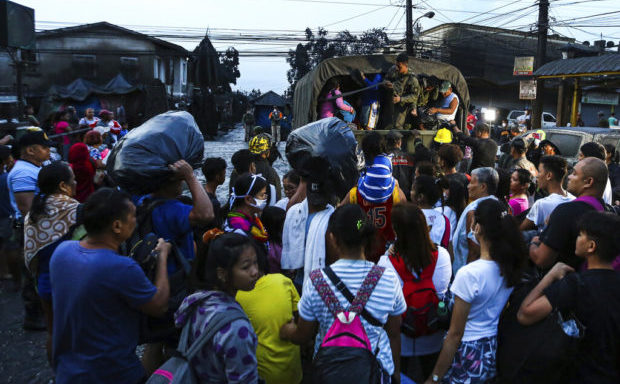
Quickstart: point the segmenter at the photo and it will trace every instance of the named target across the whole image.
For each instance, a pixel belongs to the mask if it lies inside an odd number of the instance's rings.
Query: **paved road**
[[[46,332],[25,331],[22,329],[23,307],[20,294],[11,290],[9,282],[0,280],[0,383],[33,384],[43,384],[52,383],[53,374],[48,364],[45,349]],[[215,141],[205,142],[205,157],[222,157],[228,162],[227,177],[233,169],[230,160],[233,153],[240,149],[247,148],[247,144],[243,140],[244,131],[240,124],[235,129],[219,137]],[[285,160],[278,159],[273,166],[281,176],[286,173],[289,168]],[[218,189],[218,197],[221,202],[225,202],[228,196],[228,181]],[[280,143],[279,150],[284,155],[284,143]],[[202,172],[197,172],[202,179]]]

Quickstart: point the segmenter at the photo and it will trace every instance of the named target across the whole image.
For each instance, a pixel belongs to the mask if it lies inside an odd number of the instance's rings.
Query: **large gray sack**
[[[140,195],[151,193],[167,183],[172,174],[168,166],[183,158],[194,168],[200,168],[203,159],[204,149],[204,139],[192,115],[184,111],[170,111],[151,118],[139,127],[133,129],[119,141],[107,160],[107,170],[112,179],[123,189],[133,194]]]

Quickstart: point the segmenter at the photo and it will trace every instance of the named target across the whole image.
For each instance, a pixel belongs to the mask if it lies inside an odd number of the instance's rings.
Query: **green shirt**
[[[409,68],[407,74],[401,74],[394,65],[388,72],[386,78],[393,84],[394,94],[400,96],[401,100],[398,104],[401,106],[409,105],[415,109],[417,106],[421,91],[420,85],[416,77]]]

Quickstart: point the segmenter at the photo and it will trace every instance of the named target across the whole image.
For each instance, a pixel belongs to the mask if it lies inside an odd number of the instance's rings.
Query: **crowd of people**
[[[159,189],[143,196],[130,195],[114,186],[104,173],[106,156],[123,133],[109,112],[100,113],[101,121],[89,109],[79,123],[91,128],[80,142],[66,142],[68,163],[49,160],[51,143],[42,130],[28,130],[12,148],[0,146],[4,174],[0,175],[3,253],[14,277],[22,276],[27,329],[48,329],[47,352],[57,383],[145,383],[150,377],[173,378],[165,363],[177,348],[192,351],[187,362],[200,383],[299,383],[303,382],[434,383],[550,382],[613,383],[620,382],[620,234],[618,166],[613,148],[586,142],[574,166],[541,143],[536,149],[522,138],[510,140],[504,158],[496,159],[498,147],[485,124],[476,124],[473,137],[456,129],[454,140],[437,137],[427,148],[417,136],[414,155],[402,151],[402,134],[370,132],[360,141],[366,167],[345,196],[336,196],[328,158],[310,156],[281,178],[272,167],[274,149],[270,134],[248,135],[248,148],[236,152],[230,159],[207,157],[202,165],[203,185],[190,165],[182,159],[169,166],[170,176]],[[218,201],[216,192],[226,181],[227,161],[232,163],[228,201]],[[529,356],[543,344],[554,361],[530,361]],[[575,349],[561,348],[550,339],[563,336],[579,341]],[[55,131],[67,131],[66,116],[61,115]],[[466,146],[473,151],[468,159],[463,152]],[[138,356],[137,345],[146,344]]]

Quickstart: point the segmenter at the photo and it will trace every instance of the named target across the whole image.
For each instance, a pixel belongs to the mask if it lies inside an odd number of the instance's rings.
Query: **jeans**
[[[281,142],[281,127],[278,123],[277,125],[272,124],[271,127],[271,134],[273,139],[275,143],[278,143],[280,140]]]

